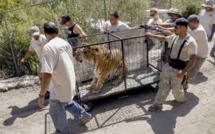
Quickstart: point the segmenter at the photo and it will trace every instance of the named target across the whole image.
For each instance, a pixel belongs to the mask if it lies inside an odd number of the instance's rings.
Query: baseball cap
[[[197,15],[190,15],[187,19],[189,23],[192,22],[199,22],[199,19]]]
[[[203,6],[201,7],[207,7],[214,8],[215,6],[214,5],[214,1],[212,0],[205,0],[205,3],[201,5]]]
[[[158,13],[158,9],[156,8],[152,8],[151,7],[150,12]]]
[[[40,31],[38,27],[37,26],[33,26],[29,29],[29,34],[30,32],[31,36],[36,36],[40,35]]]
[[[70,15],[66,14],[65,14],[61,16],[61,20],[60,24],[62,25],[66,24],[66,22],[71,20],[72,19]]]
[[[175,21],[175,25],[188,26],[188,20],[184,18],[180,18]]]

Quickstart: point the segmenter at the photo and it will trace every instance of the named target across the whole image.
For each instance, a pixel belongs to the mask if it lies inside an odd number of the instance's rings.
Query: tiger
[[[93,75],[94,73],[93,79],[88,90],[91,90],[93,94],[94,93],[98,93],[102,91],[101,90],[105,82],[110,81],[112,81],[112,85],[116,86],[116,85],[120,84],[123,80],[128,71],[128,66],[124,60],[125,68],[124,67],[122,57],[123,59],[122,52],[118,49],[112,49],[110,50],[106,48],[102,45],[95,45],[93,46],[87,46],[83,48],[77,50],[76,53],[75,59],[80,62],[84,61],[82,60],[93,61],[94,63],[94,69]],[[83,44],[86,45],[88,44]]]

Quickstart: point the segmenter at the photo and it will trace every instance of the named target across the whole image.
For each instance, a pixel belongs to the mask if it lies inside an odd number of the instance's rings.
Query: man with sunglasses
[[[149,13],[150,17],[150,18],[147,23],[148,26],[156,26],[154,25],[158,24],[162,23],[162,19],[160,18],[159,13],[157,8],[151,8],[150,11],[150,15]],[[154,45],[158,43],[158,40],[154,39],[147,39],[148,45],[148,49],[150,50]],[[149,31],[152,32],[154,31]]]
[[[74,56],[76,51],[75,47],[79,46],[77,45],[82,43],[80,43],[80,39],[83,38],[85,39],[86,35],[86,34],[80,26],[74,22],[73,18],[70,15],[66,14],[61,16],[61,20],[60,24],[63,25],[64,25],[68,28],[67,39],[68,37],[68,42],[72,45],[73,49],[73,54]],[[77,38],[80,37],[81,37],[81,38]]]
[[[149,37],[155,38],[161,41],[166,41],[168,42],[168,46],[170,49],[170,61],[164,65],[162,71],[160,80],[159,85],[159,89],[154,102],[153,105],[150,106],[148,110],[153,111],[162,110],[162,106],[168,95],[171,89],[175,99],[172,102],[173,105],[180,104],[184,103],[186,100],[183,90],[181,88],[181,83],[184,75],[190,70],[194,63],[196,59],[197,49],[197,45],[195,39],[188,34],[187,31],[188,26],[188,22],[185,18],[181,18],[176,20],[175,25],[176,23],[175,30],[175,34],[165,37],[165,36],[150,34],[152,33],[146,33],[146,36]]]

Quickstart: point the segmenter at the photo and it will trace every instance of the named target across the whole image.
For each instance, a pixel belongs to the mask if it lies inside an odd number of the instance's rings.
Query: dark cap
[[[116,11],[114,11],[110,13],[110,16],[113,16],[115,18],[119,18],[119,13]]]
[[[47,34],[58,34],[58,27],[54,24],[56,23],[50,22],[48,22],[44,24],[44,32]]]
[[[65,25],[67,21],[68,21],[72,20],[71,16],[67,14],[61,16],[61,20],[60,24],[63,25]]]
[[[199,22],[199,19],[197,15],[193,14],[194,15],[190,15],[187,19],[189,23],[192,22]]]
[[[187,28],[188,24],[188,20],[184,18],[180,18],[175,21],[175,25],[177,25],[186,26]]]

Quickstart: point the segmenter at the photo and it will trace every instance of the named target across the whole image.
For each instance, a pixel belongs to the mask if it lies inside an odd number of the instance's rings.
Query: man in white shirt
[[[214,35],[215,29],[215,18],[214,1],[212,0],[206,0],[204,4],[201,6],[204,8],[199,15],[200,24],[203,26],[207,34],[208,40],[210,43],[212,40]],[[215,45],[213,45],[213,49],[212,47],[210,54],[213,58],[214,57],[215,47]]]
[[[197,15],[191,15],[188,17],[189,27],[190,29],[189,34],[196,40],[197,46],[198,47],[197,52],[196,61],[192,67],[188,72],[187,74],[187,78],[186,83],[183,84],[185,90],[186,88],[187,90],[188,86],[187,84],[191,82],[191,81],[196,75],[200,69],[207,58],[209,51],[209,46],[208,42],[207,35],[204,28],[203,28],[201,24],[199,24],[199,19]]]
[[[150,17],[152,17],[148,20],[147,25],[150,26],[154,26],[158,24],[162,23],[162,19],[160,18],[159,13],[157,8],[152,8],[150,11]],[[154,39],[147,39],[148,43],[147,41],[148,45],[148,50],[150,50],[155,44],[159,43],[158,40]],[[149,30],[149,32],[154,32],[151,30]]]
[[[45,35],[48,41],[48,42],[44,47],[42,53],[42,67],[41,71],[42,75],[42,83],[41,90],[39,94],[38,104],[42,109],[44,106],[44,96],[49,86],[50,92],[50,98],[49,102],[50,106],[50,114],[54,124],[57,133],[61,134],[70,134],[68,123],[66,116],[66,110],[75,115],[79,117],[81,125],[84,125],[92,119],[92,115],[88,113],[77,103],[73,99],[75,94],[76,86],[74,67],[73,62],[73,52],[72,48],[69,43],[62,39],[58,37],[58,29],[56,25],[52,22],[44,23],[44,29]]]
[[[30,45],[28,50],[24,57],[20,60],[20,65],[23,65],[30,56],[31,56],[35,51],[37,55],[40,63],[39,65],[38,72],[37,70],[38,75],[41,79],[42,75],[41,74],[41,70],[42,54],[42,50],[44,46],[47,42],[45,35],[41,34],[40,35],[40,31],[38,27],[36,26],[32,26],[29,30],[29,32],[32,37],[31,42],[30,40]],[[46,96],[45,98],[48,99],[49,97],[49,91],[47,91]]]
[[[24,57],[20,60],[20,63],[21,65],[25,63],[26,61],[31,55],[31,53],[32,55],[35,51],[37,55],[39,59],[39,60],[41,64],[42,57],[41,59],[42,54],[42,50],[47,41],[45,35],[41,34],[40,35],[40,31],[38,27],[36,26],[32,26],[29,30],[30,35],[31,33],[32,38],[30,42],[30,45],[28,50]],[[38,72],[39,77],[41,77],[40,69],[40,65],[39,67]]]
[[[119,19],[120,19],[119,15],[117,11],[113,11],[115,12],[110,13],[109,17],[109,21],[105,22],[103,29],[100,30],[103,32],[114,32],[118,31],[132,29],[125,23],[120,21]]]
[[[172,101],[172,104],[180,104],[185,102],[186,100],[183,90],[181,88],[181,83],[184,76],[191,68],[193,65],[195,61],[197,52],[197,46],[195,40],[188,34],[187,33],[188,22],[185,18],[181,18],[177,20],[176,19],[175,25],[176,23],[175,30],[175,34],[170,36],[164,37],[166,36],[155,35],[150,33],[146,33],[146,36],[155,38],[161,41],[167,41],[168,43],[168,47],[170,47],[170,59],[169,63],[166,63],[163,67],[159,84],[159,89],[154,102],[149,108],[148,111],[153,111],[162,110],[162,106],[168,95],[171,89],[174,96],[175,100]]]
[[[157,24],[162,23],[162,19],[160,18],[159,13],[157,8],[152,8],[150,11],[150,17],[152,17],[148,20],[147,25],[148,25],[152,26]]]

